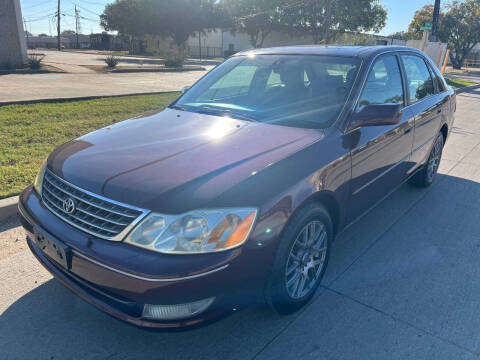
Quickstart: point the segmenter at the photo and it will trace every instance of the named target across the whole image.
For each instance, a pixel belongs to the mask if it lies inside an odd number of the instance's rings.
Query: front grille
[[[121,240],[131,228],[146,212],[143,210],[135,208],[112,201],[78,188],[61,179],[47,170],[44,176],[42,188],[42,199],[44,204],[56,215],[69,224],[85,232],[101,238],[112,240]],[[64,207],[64,203],[70,199],[74,201],[74,209],[71,213],[68,206]]]

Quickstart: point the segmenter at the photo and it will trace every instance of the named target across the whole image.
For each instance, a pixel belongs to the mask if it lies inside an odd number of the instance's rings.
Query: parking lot
[[[153,333],[132,327],[107,316],[72,294],[44,270],[25,247],[0,257],[0,359],[304,359],[475,359],[480,355],[480,88],[458,95],[456,122],[445,148],[437,182],[427,190],[404,185],[368,214],[344,231],[334,243],[329,264],[323,284],[310,304],[300,312],[286,317],[277,316],[264,308],[247,309],[209,326],[186,332],[174,333]],[[17,222],[0,228],[0,242],[18,238]]]

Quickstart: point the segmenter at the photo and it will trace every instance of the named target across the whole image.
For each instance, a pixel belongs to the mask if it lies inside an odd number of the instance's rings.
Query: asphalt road
[[[45,271],[25,249],[14,252],[0,261],[0,358],[5,359],[308,359],[472,359],[480,357],[480,126],[479,118],[480,93],[479,89],[458,96],[458,108],[455,126],[446,146],[437,183],[428,189],[418,189],[405,185],[342,234],[334,244],[323,287],[318,291],[314,300],[302,311],[287,317],[278,316],[263,308],[247,309],[207,327],[183,333],[151,333],[129,326],[107,316],[73,295]],[[13,224],[11,229],[0,233],[0,238],[11,236],[17,230]]]

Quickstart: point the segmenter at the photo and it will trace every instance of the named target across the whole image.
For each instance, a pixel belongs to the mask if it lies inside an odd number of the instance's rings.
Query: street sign
[[[432,24],[431,22],[427,22],[419,29],[422,30],[431,30],[432,28]]]

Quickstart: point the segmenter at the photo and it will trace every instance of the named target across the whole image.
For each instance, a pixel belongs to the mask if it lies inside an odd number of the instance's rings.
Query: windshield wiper
[[[227,109],[222,108],[209,105],[203,105],[198,108],[204,110],[217,114],[220,114],[224,116],[226,115],[243,120],[256,122],[259,120],[257,120],[253,117],[248,115]]]
[[[169,105],[168,108],[179,110],[184,111],[185,111],[187,110],[183,107],[179,105],[175,104],[171,105]]]

